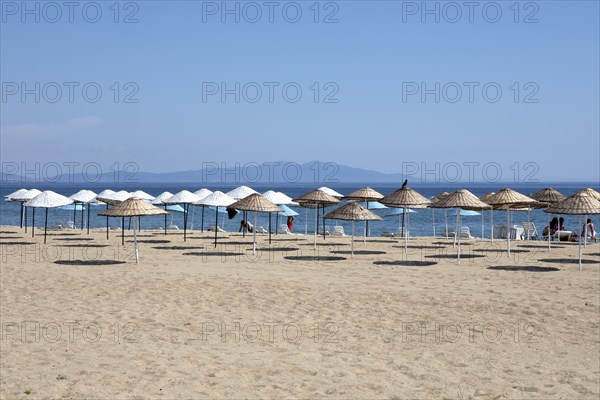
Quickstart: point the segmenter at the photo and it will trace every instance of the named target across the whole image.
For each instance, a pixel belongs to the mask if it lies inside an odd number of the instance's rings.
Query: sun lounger
[[[563,241],[565,242],[574,240],[574,236],[572,231],[560,231],[552,235],[551,239],[554,241]]]
[[[523,222],[522,225],[523,229],[523,233],[520,237],[524,240],[538,239],[538,233],[535,224],[532,222]]]
[[[344,230],[345,229],[341,226],[335,226],[334,225],[333,230],[331,233],[332,236],[346,236]]]
[[[224,230],[217,226],[210,226],[208,229],[208,231],[214,232],[216,230],[219,232],[225,232]]]

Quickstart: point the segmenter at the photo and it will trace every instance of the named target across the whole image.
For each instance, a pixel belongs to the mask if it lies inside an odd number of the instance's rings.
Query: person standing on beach
[[[288,231],[290,232],[292,231],[294,218],[293,216],[288,216],[287,219],[287,223]]]

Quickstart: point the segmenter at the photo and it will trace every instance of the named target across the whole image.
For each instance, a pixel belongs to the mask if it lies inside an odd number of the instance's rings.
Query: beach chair
[[[174,230],[178,231],[179,229],[177,225],[172,225],[174,224],[167,226],[167,230]]]
[[[538,238],[538,233],[535,224],[532,222],[523,222],[522,225],[524,233],[520,236],[522,240],[537,240]]]
[[[289,231],[287,224],[280,224],[280,226],[279,231],[286,234],[291,234],[293,233]]]
[[[462,238],[466,238],[470,239],[474,237],[471,235],[469,227],[461,227],[460,236]]]
[[[560,241],[567,242],[572,241],[574,240],[574,236],[572,231],[560,231],[552,235],[551,239],[554,241]]]
[[[76,229],[74,221],[67,221],[65,225],[64,226],[65,229]]]
[[[344,229],[342,226],[335,226],[334,225],[333,230],[331,233],[332,236],[346,236]]]
[[[256,233],[263,234],[267,234],[269,233],[264,227],[260,226],[256,228]]]
[[[217,226],[211,226],[206,230],[213,232],[216,230],[216,231],[221,232],[226,232],[223,229]]]

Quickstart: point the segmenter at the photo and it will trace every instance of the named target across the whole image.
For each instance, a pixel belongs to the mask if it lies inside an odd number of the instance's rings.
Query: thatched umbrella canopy
[[[562,194],[554,189],[550,188],[545,188],[529,196],[533,199],[541,203],[553,204],[562,201],[567,197]]]
[[[108,211],[109,206],[114,206],[127,199],[131,198],[131,194],[127,191],[123,190],[116,192],[109,190],[105,190],[96,197],[96,201],[100,201],[106,204],[106,208]],[[122,240],[124,245],[125,217],[122,217],[121,220]],[[107,237],[107,241],[109,238],[109,231],[108,216],[107,218],[107,229],[106,233]]]
[[[258,192],[251,188],[247,186],[242,185],[226,193],[229,196],[235,200],[235,201],[240,200],[250,195]],[[243,219],[247,221],[247,211],[243,211]],[[246,230],[245,229],[241,232],[243,233],[243,237],[245,237]]]
[[[508,188],[504,188],[498,192],[486,198],[485,202],[495,208],[502,209],[507,211],[507,253],[510,257],[510,210],[534,205],[538,203],[537,201],[527,196]]]
[[[325,206],[336,204],[340,202],[340,200],[330,195],[319,189],[307,193],[292,201],[299,203],[303,207],[315,208],[315,222],[314,243],[314,247],[316,250],[316,243],[318,223],[318,209],[321,205],[325,209]],[[323,226],[324,237],[325,235],[325,226]]]
[[[581,224],[581,216],[584,215],[584,242],[587,235],[587,215],[594,214],[600,214],[600,200],[593,197],[582,191],[581,191],[560,202],[553,204],[544,211],[548,213],[557,214],[579,215],[580,217],[579,224]],[[581,237],[579,243],[579,269],[581,270],[582,266],[581,261],[582,256],[581,243]]]
[[[194,203],[201,199],[196,195],[186,190],[182,190],[176,194],[171,197],[164,200],[163,199],[163,203],[167,205],[183,204],[184,212],[184,241],[188,240],[187,239],[187,223],[188,217],[189,205]]]
[[[74,203],[78,203],[82,205],[81,222],[81,228],[83,231],[84,221],[84,209],[83,204],[88,204],[87,211],[87,232],[89,235],[90,209],[89,204],[96,201],[97,194],[95,192],[88,190],[80,190],[80,191],[68,197],[74,201]],[[74,207],[74,223],[76,219],[76,207]]]
[[[25,233],[27,233],[27,208],[24,204],[38,195],[42,193],[39,189],[30,189],[23,192],[19,190],[10,196],[11,201],[19,201],[21,204],[21,218],[22,222],[21,225],[21,229],[23,226],[23,218],[25,225]],[[35,217],[35,207],[32,211],[33,215],[33,220]]]
[[[406,228],[403,233],[405,240],[405,252],[407,251],[408,245],[408,222],[406,208],[426,208],[431,202],[431,201],[409,187],[405,186],[379,200],[379,202],[387,206],[403,208],[404,210],[403,223]]]
[[[318,190],[322,191],[331,196],[336,198],[340,199],[345,196],[344,195],[328,187],[324,186],[321,187],[316,190]]]
[[[348,195],[343,197],[344,200],[348,200],[361,201],[365,203],[365,206],[368,210],[370,201],[377,201],[385,197],[380,193],[369,187],[363,187]],[[366,244],[366,238],[369,234],[368,223],[369,220],[365,220],[364,237],[364,241]]]
[[[258,193],[254,193],[230,205],[231,208],[247,211],[253,211],[254,213],[253,247],[253,254],[256,254],[256,221],[257,219],[256,212],[271,213],[277,213],[283,211],[278,206]],[[271,243],[271,233],[269,229],[269,243]]]
[[[208,196],[214,192],[206,188],[203,188],[192,193],[198,196],[199,200],[204,198]],[[201,224],[201,232],[205,231],[204,230],[204,222],[205,206],[200,206],[202,207]],[[192,223],[191,225],[193,230],[195,207],[192,210]]]
[[[465,189],[461,189],[448,195],[435,203],[435,207],[440,208],[457,208],[457,216],[455,232],[455,243],[457,240],[458,246],[457,259],[460,260],[460,254],[461,222],[460,209],[467,210],[482,210],[491,208],[491,206],[481,201],[471,192]]]
[[[216,207],[215,214],[215,243],[214,241],[215,249],[217,246],[218,222],[218,207],[227,207],[236,202],[234,199],[220,191],[216,191],[202,199],[199,200],[193,205],[210,206]]]
[[[167,214],[167,212],[146,201],[135,197],[132,197],[97,215],[109,217],[133,217],[134,225],[134,246],[136,263],[139,263],[138,248],[136,229],[135,225],[138,219],[134,217],[161,215]]]
[[[47,232],[48,208],[52,208],[59,207],[73,203],[73,200],[52,191],[44,191],[32,199],[26,202],[25,205],[26,207],[39,208],[45,208],[45,219],[44,240],[46,244]],[[34,235],[35,226],[32,223],[32,238]]]
[[[600,192],[597,191],[591,188],[586,188],[581,190],[577,193],[582,193],[594,198],[598,200],[600,200]]]
[[[19,201],[17,199],[28,191],[27,189],[22,188],[5,196],[5,201],[10,202]],[[24,201],[20,201],[20,225],[22,229],[23,227],[23,205]]]
[[[354,202],[350,202],[324,215],[324,219],[344,220],[348,220],[352,221],[352,232],[351,255],[353,258],[354,254],[354,221],[383,220],[380,216]]]

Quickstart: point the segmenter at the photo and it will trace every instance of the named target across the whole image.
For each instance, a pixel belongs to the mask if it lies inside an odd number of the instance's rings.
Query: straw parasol
[[[507,253],[510,257],[510,210],[519,208],[525,206],[530,206],[539,202],[527,196],[508,188],[504,188],[498,192],[487,197],[485,203],[486,203],[496,208],[502,209],[507,211]]]
[[[457,215],[455,233],[455,240],[458,244],[457,260],[460,261],[461,247],[460,248],[461,215],[460,210],[482,210],[491,208],[491,206],[481,201],[471,192],[465,189],[461,189],[448,195],[434,204],[436,208],[457,208]]]
[[[304,207],[315,208],[315,221],[314,244],[314,248],[316,249],[317,228],[318,224],[318,210],[319,206],[325,207],[327,205],[331,205],[339,203],[340,200],[330,195],[319,189],[307,193],[296,199],[293,199],[293,201],[298,203]],[[323,229],[324,233],[325,236],[325,229]]]
[[[131,197],[135,197],[138,198],[142,200],[146,200],[151,201],[155,199],[155,197],[141,190],[138,190],[130,193]]]
[[[435,196],[430,199],[431,203],[429,206],[432,210],[432,222],[433,234],[434,238],[436,236],[435,225],[435,210],[433,209],[437,208],[435,205],[436,202],[443,199],[449,195],[449,193],[447,192],[442,192]],[[444,214],[446,238],[448,238],[448,226],[446,209],[444,209]]]
[[[18,201],[21,203],[22,213],[21,211],[22,217],[22,222],[24,218],[25,232],[27,234],[27,208],[24,204],[38,195],[42,193],[39,189],[30,189],[10,197],[12,201]],[[31,211],[33,211],[33,220],[35,216],[35,208]],[[23,222],[20,226],[23,227]],[[16,191],[19,192],[21,191]]]
[[[235,202],[235,200],[226,194],[220,191],[216,191],[204,198],[196,202],[195,205],[207,206],[211,206],[216,207],[215,214],[216,214],[215,218],[215,249],[217,246],[218,222],[218,207],[225,207],[229,206]]]
[[[132,197],[97,215],[111,217],[134,217],[134,247],[136,263],[139,263],[138,249],[137,236],[136,232],[137,230],[135,225],[138,220],[135,217],[169,214],[167,212],[146,201],[135,197]]]
[[[537,207],[533,208],[543,208],[555,203],[559,202],[565,199],[567,197],[562,194],[554,189],[550,188],[545,188],[529,196],[541,204]],[[550,215],[548,215],[548,249],[550,252],[551,244],[551,236],[549,231],[550,227]]]
[[[232,198],[236,201],[240,200],[250,195],[258,192],[251,188],[247,186],[242,185],[226,193],[226,194]],[[247,221],[247,213],[248,212],[244,211],[243,219]],[[245,237],[246,229],[242,230],[243,236],[244,237]]]
[[[187,221],[188,217],[189,205],[196,202],[201,199],[196,195],[186,190],[182,190],[176,194],[171,197],[162,201],[166,205],[182,204],[184,209],[184,241],[188,240],[187,239]]]
[[[348,195],[343,197],[343,199],[348,200],[352,200],[365,202],[366,209],[369,209],[369,201],[377,201],[385,197],[380,193],[369,187],[363,187]],[[365,244],[366,242],[366,238],[368,235],[368,220],[365,220],[364,239]]]
[[[409,187],[405,186],[386,196],[379,201],[381,203],[387,206],[404,208],[404,214],[403,219],[406,229],[403,233],[405,240],[405,253],[408,248],[408,224],[406,208],[426,208],[431,202],[431,201]]]
[[[349,202],[349,203],[335,209],[324,216],[325,219],[346,220],[352,221],[352,231],[351,256],[354,256],[354,221],[382,220],[382,218],[368,209],[361,206],[355,202]]]
[[[26,193],[27,189],[22,188],[5,196],[5,201],[10,202],[18,201],[17,199],[22,195]],[[20,227],[23,228],[23,202],[20,202]]]
[[[47,231],[48,212],[48,208],[53,208],[62,206],[73,203],[73,200],[52,191],[45,191],[25,203],[25,207],[32,207],[35,211],[35,208],[45,208],[45,217],[44,240],[44,244],[46,243]],[[34,226],[32,223],[32,237],[34,234]]]
[[[316,190],[320,190],[333,197],[340,199],[345,196],[340,193],[328,187],[323,186],[319,188]]]
[[[600,200],[600,192],[597,191],[591,188],[586,188],[581,190],[577,193],[582,193],[594,198],[598,200]]]
[[[257,212],[269,213],[277,213],[283,211],[278,206],[258,193],[254,193],[230,205],[231,208],[247,211],[253,211],[254,213],[253,247],[253,254],[256,254],[256,226]],[[269,245],[271,242],[271,232],[269,228]]]
[[[160,194],[154,198],[151,202],[151,204],[158,206],[163,206],[164,210],[167,211],[167,205],[163,203],[163,201],[173,196],[174,195],[170,192],[166,191]],[[167,215],[165,215],[164,218],[164,227],[165,235],[167,235]]]
[[[80,191],[68,197],[74,201],[74,203],[78,203],[82,204],[81,227],[83,231],[84,219],[84,213],[83,204],[88,204],[87,223],[87,233],[89,234],[90,210],[89,203],[96,201],[97,194],[95,192],[88,190],[80,190]],[[76,206],[74,209],[74,221],[75,223],[76,211]]]
[[[123,190],[117,192],[113,192],[109,190],[102,192],[97,196],[96,195],[96,200],[101,202],[106,203],[106,208],[108,211],[109,206],[114,206],[127,199],[131,198],[131,194],[127,191]],[[125,228],[124,221],[124,216],[121,220],[122,239],[124,245],[124,232]],[[107,219],[107,240],[109,237],[109,231],[108,216]],[[108,194],[103,194],[106,192]]]
[[[585,191],[581,191],[560,202],[553,204],[544,211],[548,213],[558,214],[579,215],[579,223],[581,226],[581,216],[584,215],[584,238],[587,238],[587,215],[594,214],[600,214],[600,200],[588,195]],[[579,270],[582,270],[582,262],[581,237],[579,243]]]
[[[194,192],[193,193],[201,199],[202,199],[213,193],[211,190],[204,188],[201,189]],[[205,206],[202,206],[201,227],[201,232],[203,232],[204,228],[204,222]],[[192,228],[193,230],[194,212],[195,208],[193,208],[192,211]]]

